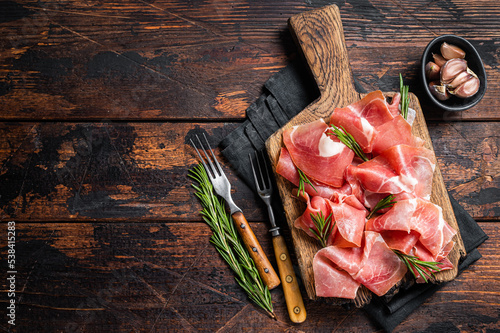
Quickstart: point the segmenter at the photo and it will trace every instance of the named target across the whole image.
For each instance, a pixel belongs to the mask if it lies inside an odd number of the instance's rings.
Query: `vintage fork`
[[[196,138],[202,151],[203,151],[206,161],[203,158],[198,148],[192,140],[190,140],[198,155],[204,167],[216,193],[225,199],[230,209],[230,212],[237,229],[251,257],[254,261],[260,276],[269,289],[273,289],[280,284],[280,280],[258,241],[248,222],[240,209],[234,202],[231,195],[231,186],[212,150],[204,133],[203,135],[206,146],[206,148],[196,134]],[[211,157],[206,153],[206,149],[210,151]]]
[[[257,191],[259,196],[263,200],[267,207],[270,221],[272,227],[269,231],[273,237],[273,245],[276,259],[289,315],[292,322],[297,323],[302,323],[306,318],[306,311],[292,264],[283,236],[280,233],[280,229],[276,224],[273,211],[271,204],[272,198],[272,185],[265,156],[261,152],[261,158],[263,161],[263,168],[259,160],[259,154],[255,151],[255,158],[257,162],[257,168],[255,168],[251,153],[249,158]]]

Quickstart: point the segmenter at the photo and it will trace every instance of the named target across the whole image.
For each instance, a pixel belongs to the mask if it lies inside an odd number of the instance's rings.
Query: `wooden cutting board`
[[[358,100],[364,96],[356,91],[353,82],[352,74],[348,58],[339,10],[335,4],[291,17],[289,21],[290,29],[302,51],[321,93],[320,97],[292,119],[286,125],[271,136],[266,142],[266,146],[274,171],[278,160],[282,145],[282,131],[295,125],[307,123],[322,117],[328,122],[329,116],[336,107],[344,107]],[[294,228],[293,223],[304,211],[306,205],[291,195],[293,185],[284,178],[276,174],[278,188],[283,204],[288,224],[290,228],[300,271],[309,299],[316,299],[312,264],[314,255],[320,248],[317,241],[313,240],[302,231]],[[436,165],[433,181],[433,187],[431,201],[443,208],[444,219],[458,231],[457,224],[439,167]],[[433,150],[432,143],[420,105],[416,96],[410,93],[410,107],[417,111],[417,115],[413,127],[413,134],[425,140],[427,148]],[[456,244],[448,257],[454,265],[455,269],[436,274],[436,282],[451,281],[457,274],[457,267],[460,256],[465,254],[464,246],[459,233],[455,239]],[[365,288],[360,288],[355,303],[360,306],[370,301],[371,293]],[[395,93],[384,93],[387,97],[392,97]]]

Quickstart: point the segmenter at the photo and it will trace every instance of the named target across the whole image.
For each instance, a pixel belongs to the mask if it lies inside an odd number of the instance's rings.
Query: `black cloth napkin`
[[[249,161],[249,154],[264,149],[266,139],[319,96],[319,92],[316,84],[310,75],[305,63],[296,60],[265,82],[263,94],[247,109],[247,118],[240,126],[221,141],[219,145],[222,153],[242,179],[255,191],[255,187]],[[365,312],[381,327],[386,331],[390,332],[429,297],[445,284],[415,284],[401,291],[391,298],[385,297],[374,297],[372,301],[364,307]],[[487,239],[487,235],[463,208],[450,196],[451,201],[458,223],[467,254],[461,261],[459,265],[459,272],[463,271],[472,263],[481,257],[477,247]],[[277,225],[284,226],[286,222],[279,196],[275,190],[273,204]]]

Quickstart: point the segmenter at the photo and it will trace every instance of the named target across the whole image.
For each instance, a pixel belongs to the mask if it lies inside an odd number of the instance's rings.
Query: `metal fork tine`
[[[255,184],[258,191],[261,191],[260,185],[256,174],[254,164],[253,162],[251,153],[249,153],[249,159],[252,170],[253,175]]]
[[[271,182],[271,178],[269,172],[269,168],[267,162],[266,155],[265,157],[264,151],[261,151],[262,161],[263,159],[264,164],[264,168],[266,176],[268,187],[270,188],[272,187]]]
[[[201,159],[208,174],[210,179],[213,180],[213,178],[217,177],[217,173],[215,172],[215,168],[209,157],[206,152],[206,148],[205,147],[198,136],[197,134],[196,137],[203,152],[206,158],[206,159],[210,166],[210,168],[208,168],[207,164],[203,163],[204,159],[200,156],[200,160]]]
[[[209,164],[214,167],[214,171],[216,169],[218,172],[218,176],[223,176],[224,174],[222,169],[216,157],[215,156],[213,151],[205,135],[205,133],[203,133],[203,136],[208,147],[215,163],[217,167],[217,168],[211,163]]]
[[[257,162],[260,178],[261,181],[264,189],[268,188],[267,187],[267,185],[263,176],[261,164],[259,160],[259,157],[257,152],[256,150],[255,154]]]
[[[198,148],[195,143],[194,143],[192,139],[190,139],[191,142],[196,151],[198,156],[199,156],[200,160],[204,167],[210,179],[212,176],[208,167],[201,155]],[[196,136],[198,139],[199,142],[199,138]]]

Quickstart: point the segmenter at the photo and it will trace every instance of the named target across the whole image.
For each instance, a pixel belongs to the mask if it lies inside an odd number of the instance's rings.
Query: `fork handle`
[[[305,321],[306,317],[306,311],[298,283],[286,245],[284,237],[280,235],[273,237],[273,245],[282,285],[290,320],[295,323],[301,323]]]
[[[264,252],[257,239],[248,222],[242,212],[237,212],[232,215],[233,219],[238,231],[244,242],[251,257],[255,263],[260,276],[265,284],[267,285],[270,290],[276,287],[280,284],[280,280],[270,262]]]

